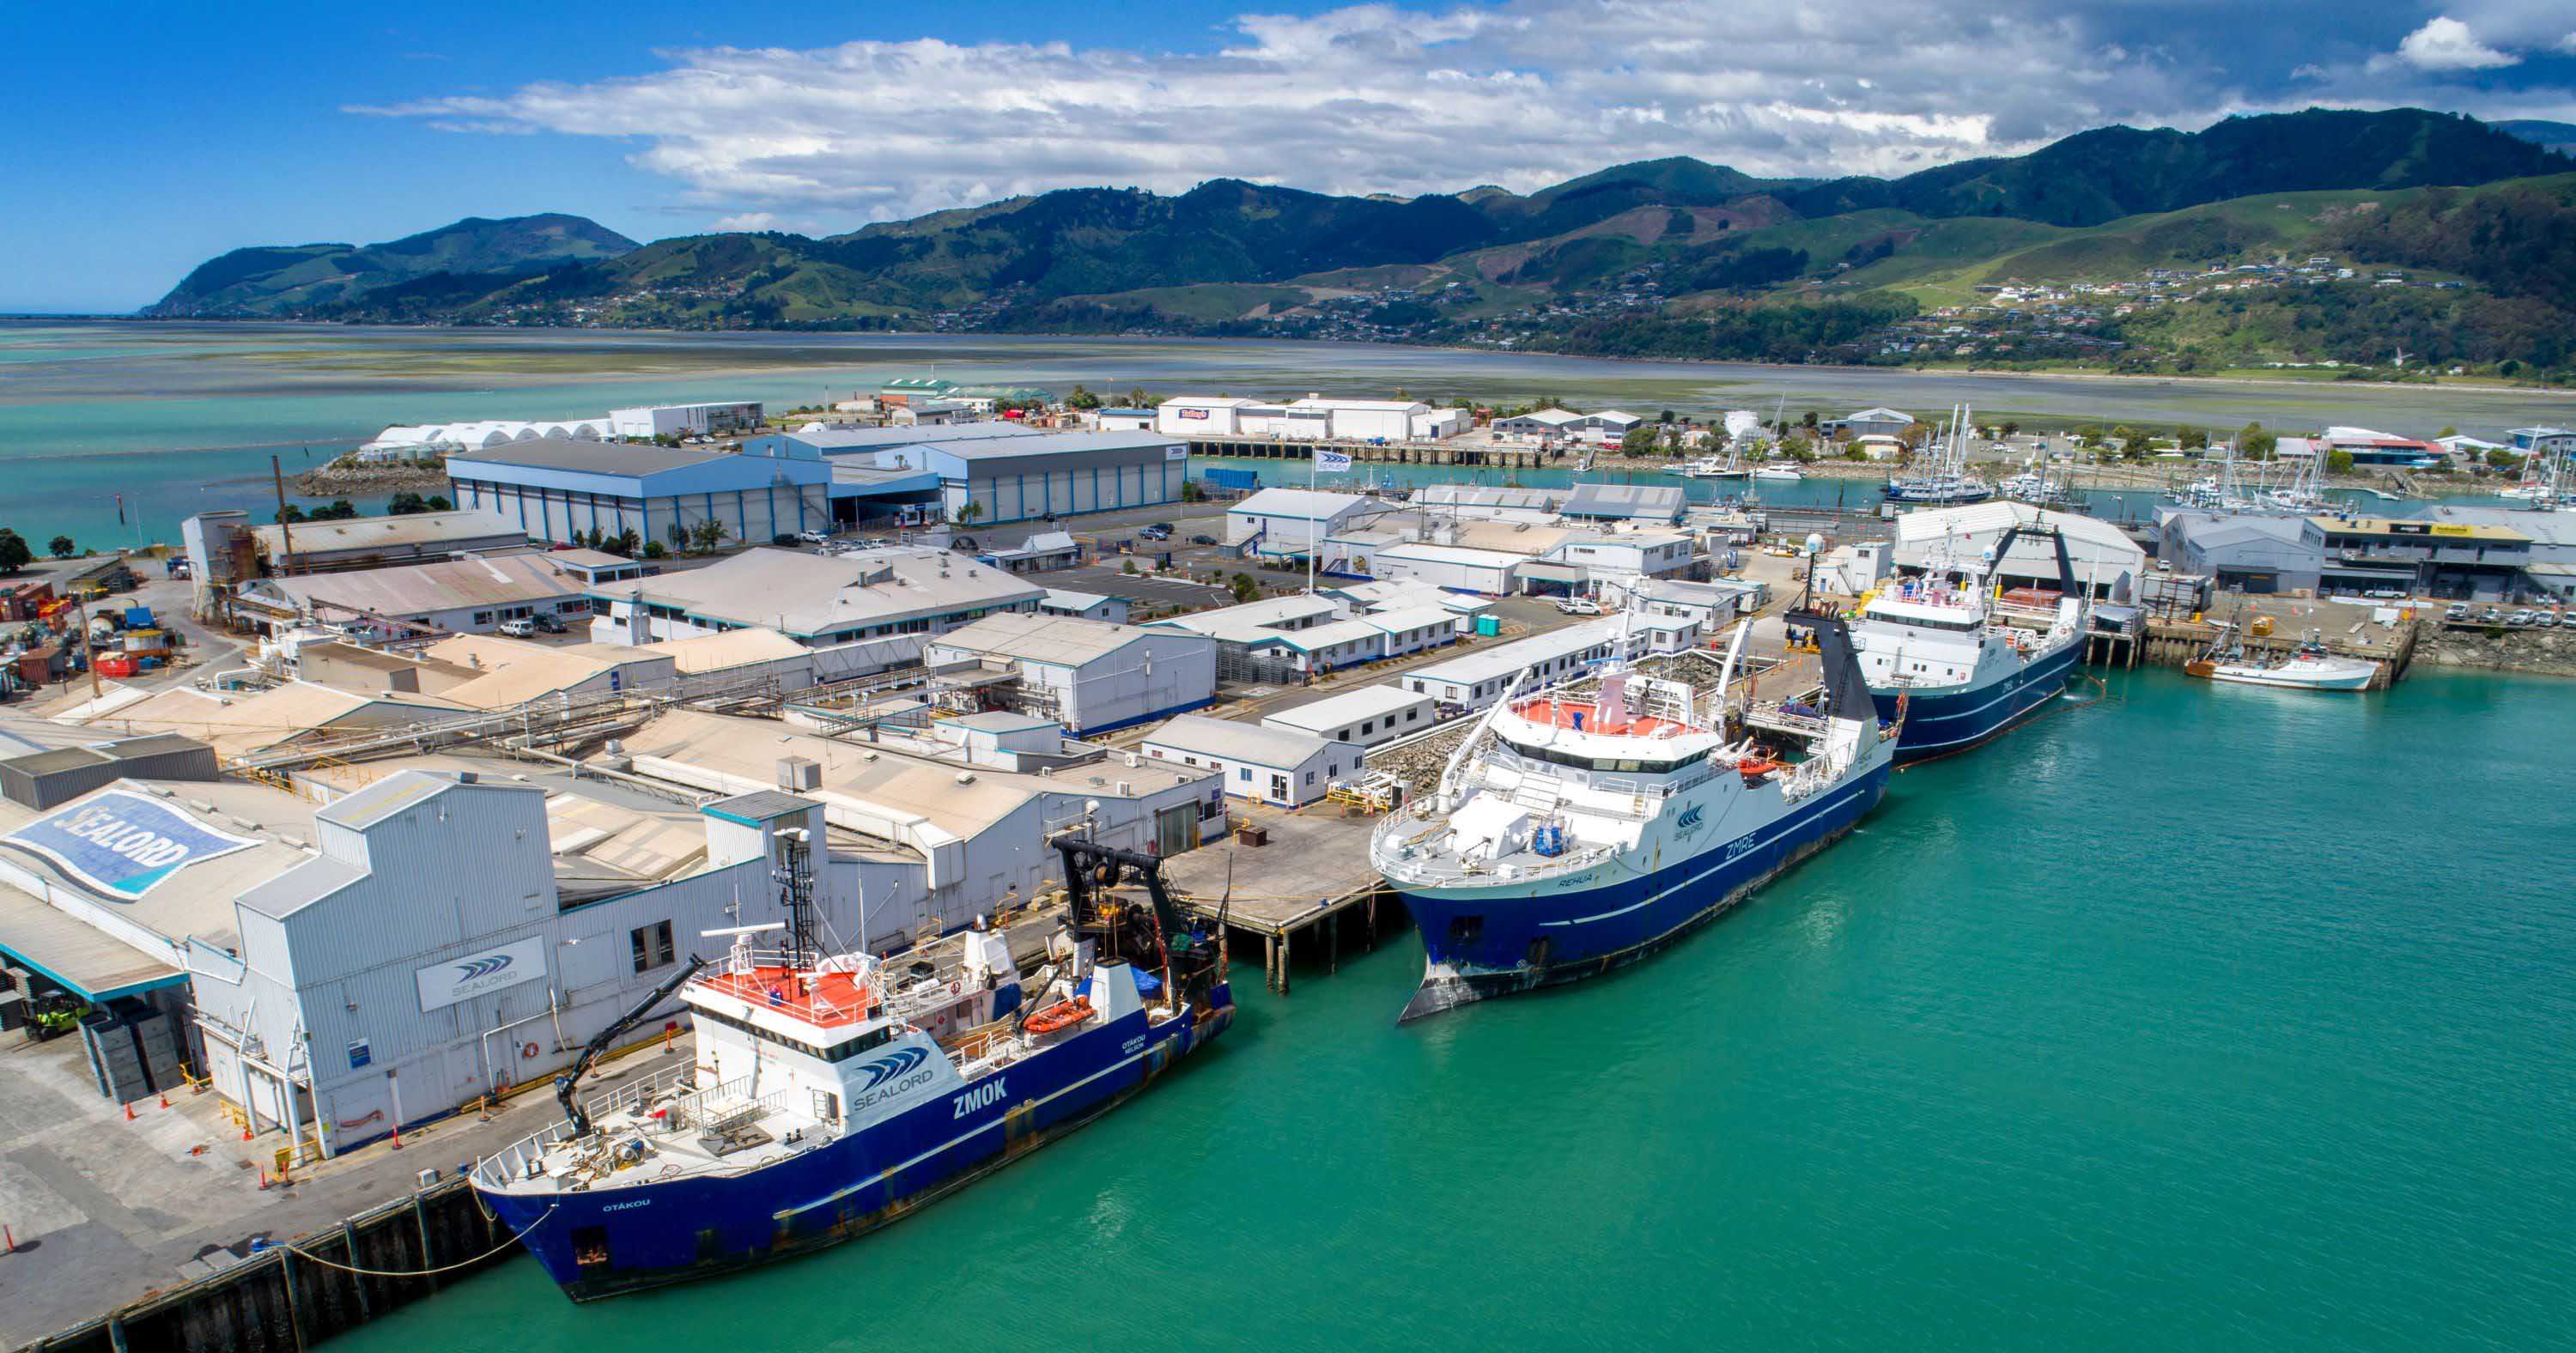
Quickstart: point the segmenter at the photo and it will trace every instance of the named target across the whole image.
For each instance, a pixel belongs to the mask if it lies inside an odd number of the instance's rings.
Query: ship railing
[[[558,1121],[480,1159],[471,1174],[484,1187],[501,1187],[526,1176],[532,1162],[541,1164],[550,1150],[570,1139],[568,1123]],[[669,1091],[693,1084],[694,1066],[675,1067],[611,1093],[593,1098],[584,1108],[596,1126],[615,1114],[637,1115]],[[728,1083],[671,1097],[662,1109],[665,1129],[675,1129],[700,1121],[705,1104],[748,1095],[756,1083],[756,1077],[743,1077]],[[785,1091],[754,1101],[762,1115],[785,1104]]]

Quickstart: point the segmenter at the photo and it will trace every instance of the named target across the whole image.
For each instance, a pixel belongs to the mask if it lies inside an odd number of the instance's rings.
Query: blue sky
[[[639,239],[746,225],[823,232],[1019,192],[1099,182],[1171,189],[1234,174],[1332,191],[1440,192],[1491,180],[1522,190],[1622,160],[1685,153],[1759,172],[1902,172],[1947,160],[2014,151],[2109,120],[2193,127],[2238,110],[2406,104],[2576,121],[2576,18],[2561,0],[2275,2],[2258,28],[2217,0],[1806,0],[1793,9],[1695,0],[1516,0],[1484,5],[1255,5],[1156,0],[1112,6],[590,2],[224,7],[184,3],[0,6],[0,36],[17,55],[0,123],[14,193],[0,217],[0,310],[125,310],[152,300],[198,262],[240,244],[384,240],[467,216],[574,211]]]

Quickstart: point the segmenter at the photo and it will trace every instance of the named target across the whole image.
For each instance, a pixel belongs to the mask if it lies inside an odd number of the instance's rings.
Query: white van
[[[500,624],[498,632],[503,636],[522,639],[533,638],[536,632],[536,625],[531,619],[521,618],[507,621]]]

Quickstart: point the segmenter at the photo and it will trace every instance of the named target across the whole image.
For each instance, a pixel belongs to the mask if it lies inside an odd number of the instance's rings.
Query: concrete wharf
[[[1550,460],[1547,448],[1462,440],[1385,442],[1333,439],[1295,439],[1236,435],[1181,435],[1194,455],[1303,461],[1311,458],[1319,448],[1350,454],[1357,461],[1411,465],[1517,469],[1538,469]],[[1556,457],[1571,462],[1573,453],[1560,449]]]

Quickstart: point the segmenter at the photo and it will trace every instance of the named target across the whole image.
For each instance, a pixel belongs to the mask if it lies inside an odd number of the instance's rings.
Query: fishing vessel
[[[1967,441],[1972,429],[1967,405],[1954,406],[1945,434],[1930,445],[1917,465],[1891,477],[1883,489],[1886,500],[1912,506],[1943,506],[1985,502],[1993,496],[1993,489],[1967,470]]]
[[[595,1039],[556,1086],[566,1120],[476,1163],[470,1178],[480,1197],[572,1299],[588,1300],[722,1273],[824,1248],[879,1228],[1121,1104],[1227,1027],[1233,1014],[1221,939],[1180,931],[1152,858],[1076,840],[1060,840],[1071,910],[1038,974],[1022,977],[1003,931],[980,925],[888,959],[818,950],[811,928],[810,865],[791,844],[781,871],[789,921],[729,929],[730,955],[711,966],[698,959]],[[575,1088],[599,1052],[675,993],[694,1016],[695,1063],[578,1105]],[[1124,877],[1144,882],[1149,901],[1125,902],[1107,893]],[[784,929],[784,949],[755,950],[753,936]]]
[[[1902,735],[1894,755],[1899,764],[1969,750],[2027,720],[2062,693],[2082,646],[2086,591],[2076,582],[2062,534],[2018,525],[2007,529],[1991,552],[1973,567],[1953,567],[1945,554],[1936,554],[1926,576],[1881,590],[1866,600],[1852,629],[1861,668],[1882,717],[1901,719]],[[2055,542],[2060,588],[2001,591],[1996,577],[2017,538],[2044,535]]]
[[[1427,970],[1400,1019],[1413,1021],[1472,1001],[1585,979],[1653,954],[1723,912],[1757,886],[1838,838],[1874,807],[1886,788],[1896,730],[1882,726],[1839,619],[1814,618],[1823,672],[1817,685],[1786,698],[1762,703],[1737,682],[1747,627],[1740,625],[1712,684],[1646,673],[1616,655],[1594,672],[1539,690],[1517,677],[1453,753],[1434,792],[1381,821],[1371,837],[1371,862],[1403,899],[1423,936]],[[1700,653],[1671,660],[1681,671],[1713,657]]]
[[[2214,645],[2212,654],[2185,664],[2184,673],[2218,682],[2317,691],[2361,691],[2370,688],[2378,673],[2378,665],[2372,661],[2334,656],[2312,633],[2285,659],[2276,663],[2249,660],[2238,643],[2220,657]]]

